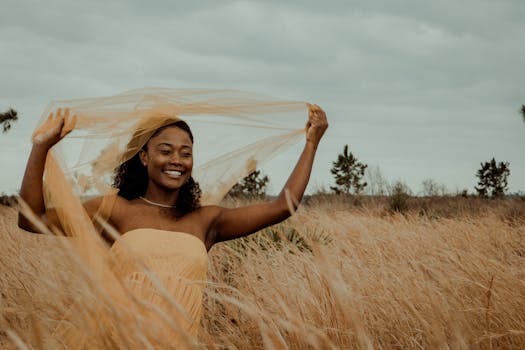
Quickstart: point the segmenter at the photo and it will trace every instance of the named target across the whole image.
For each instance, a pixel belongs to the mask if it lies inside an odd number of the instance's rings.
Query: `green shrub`
[[[410,189],[407,185],[400,181],[396,181],[393,185],[391,189],[389,204],[390,211],[394,212],[398,212],[402,213],[408,210],[408,201],[411,195]]]
[[[0,205],[8,206],[9,207],[13,207],[17,205],[17,201],[16,196],[12,195],[7,195],[3,193],[1,194],[0,195]]]

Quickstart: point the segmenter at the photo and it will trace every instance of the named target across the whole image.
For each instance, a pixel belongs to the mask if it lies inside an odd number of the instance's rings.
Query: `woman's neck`
[[[176,204],[179,192],[178,189],[171,191],[162,190],[152,186],[148,186],[148,187],[145,193],[142,197],[152,202],[168,206],[172,206]]]

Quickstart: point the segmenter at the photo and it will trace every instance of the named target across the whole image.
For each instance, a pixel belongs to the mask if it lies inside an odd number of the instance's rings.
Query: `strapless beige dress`
[[[201,320],[203,291],[208,267],[208,257],[205,245],[198,237],[187,233],[145,228],[131,230],[120,236],[111,248],[114,258],[113,272],[124,284],[138,303],[139,318],[148,329],[149,333],[154,335],[154,338],[169,342],[176,348],[185,348],[184,343],[190,338],[196,335]],[[75,349],[84,348],[89,345],[78,339],[77,331],[72,331],[69,326],[69,332],[64,329],[55,334],[61,333],[62,341],[71,344]]]

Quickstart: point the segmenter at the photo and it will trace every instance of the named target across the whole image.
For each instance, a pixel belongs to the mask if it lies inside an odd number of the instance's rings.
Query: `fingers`
[[[326,114],[322,108],[315,104],[309,104],[308,102],[307,106],[309,107],[309,120],[310,122],[315,124],[324,123],[326,122]]]
[[[66,107],[66,109],[63,114],[62,111],[60,108],[57,111],[57,112],[56,118],[57,126],[61,131],[61,135],[65,122],[65,117],[69,115],[69,111]]]
[[[35,131],[32,136],[33,143],[42,146],[51,147],[72,131],[74,129],[77,120],[76,115],[72,114],[69,108],[61,109],[63,108],[59,108],[54,112],[50,113],[47,118]]]
[[[324,112],[322,108],[316,104],[307,104],[309,109],[309,114],[311,114],[315,115],[324,114]]]
[[[324,134],[328,126],[326,115],[322,108],[315,104],[307,104],[309,109],[309,115],[306,130],[306,137],[307,141],[312,142],[317,145]]]
[[[77,118],[75,114],[71,115],[71,112],[69,108],[61,109],[63,108],[58,108],[55,113],[50,113],[48,119],[48,123],[50,123],[50,128],[56,129],[59,134],[60,139],[70,133],[74,128],[76,124]]]
[[[72,115],[71,117],[68,116],[65,120],[64,125],[62,128],[61,135],[59,136],[63,137],[70,133],[75,127],[76,125],[77,117],[76,115]]]
[[[310,120],[308,120],[305,127],[305,131],[308,132],[309,128],[311,127],[311,123]]]
[[[76,115],[71,115],[69,107],[68,109],[67,107],[62,115],[61,113],[61,109],[57,110],[57,115],[59,116],[61,123],[61,127],[60,138],[62,138],[71,132],[74,128],[76,124],[76,119],[77,121]]]

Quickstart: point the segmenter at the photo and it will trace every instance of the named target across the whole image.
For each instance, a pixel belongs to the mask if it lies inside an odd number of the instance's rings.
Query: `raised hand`
[[[60,108],[54,113],[50,113],[47,119],[35,131],[32,136],[33,144],[39,146],[50,148],[58,142],[75,128],[76,120],[76,115],[70,115],[70,110],[66,108],[63,112]]]
[[[316,104],[307,104],[309,109],[309,114],[308,121],[306,125],[306,138],[307,142],[311,142],[317,147],[318,144],[324,133],[328,127],[328,124],[325,112]]]

